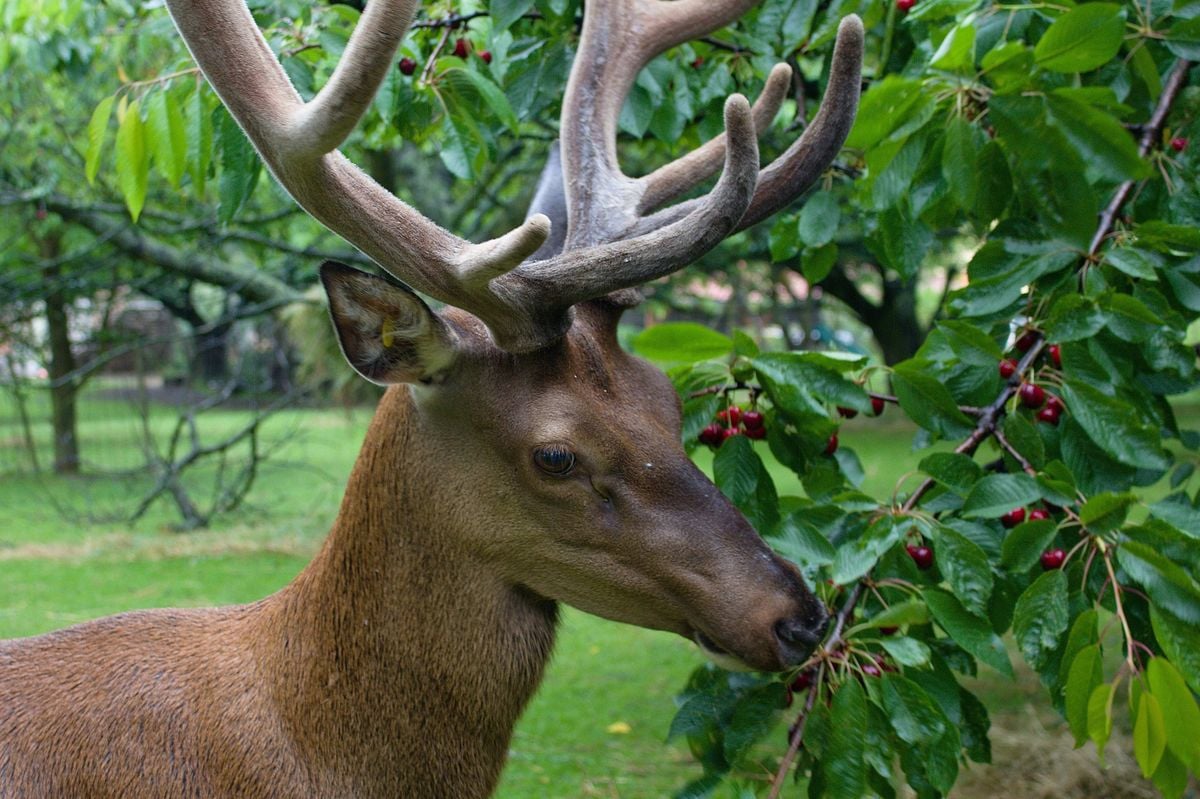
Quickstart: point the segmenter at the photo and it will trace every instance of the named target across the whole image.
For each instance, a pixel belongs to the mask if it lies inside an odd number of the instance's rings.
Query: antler
[[[421,292],[475,314],[489,327],[498,345],[511,351],[530,351],[561,337],[570,324],[572,305],[668,274],[700,256],[734,229],[753,200],[759,171],[754,125],[768,109],[772,116],[782,98],[761,102],[753,115],[745,99],[736,94],[725,103],[726,142],[712,143],[668,170],[655,183],[673,187],[657,196],[676,196],[724,161],[724,172],[712,191],[639,235],[603,238],[585,249],[574,248],[545,260],[522,263],[547,240],[550,222],[538,213],[507,235],[476,245],[447,232],[381,187],[336,150],[361,117],[391,64],[396,49],[415,12],[415,0],[371,0],[363,14],[331,79],[309,103],[301,100],[241,0],[167,0],[168,8],[199,66],[278,180],[309,213],[376,260],[382,267]],[[719,25],[750,3],[746,0],[715,12],[706,0],[676,0],[645,12],[656,42],[682,40]],[[615,118],[631,76],[618,96],[603,94],[612,118],[612,163],[615,170]],[[573,69],[571,84],[586,86],[589,66]],[[588,12],[607,7],[596,1]],[[568,166],[567,175],[584,174]]]
[[[671,223],[693,210],[694,200],[646,217],[713,174],[725,150],[725,137],[718,137],[695,151],[637,180],[621,173],[616,156],[617,121],[624,98],[641,68],[660,52],[728,24],[754,4],[754,0],[675,0],[617,0],[591,5],[585,18],[581,43],[564,100],[562,127],[564,178],[571,227],[566,240],[567,249],[646,233]],[[802,137],[761,173],[751,208],[737,226],[740,230],[770,215],[806,190],[833,160],[851,127],[858,102],[863,42],[863,28],[857,16],[849,16],[840,25],[824,104]],[[772,70],[755,109],[755,127],[760,132],[771,122],[790,86],[791,69],[781,63]]]

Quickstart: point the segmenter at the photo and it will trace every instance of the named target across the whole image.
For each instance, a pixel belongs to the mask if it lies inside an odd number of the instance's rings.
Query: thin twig
[[[1146,156],[1157,141],[1161,139],[1162,131],[1171,108],[1185,85],[1187,74],[1192,65],[1190,61],[1181,58],[1177,60],[1173,69],[1164,87],[1158,103],[1150,119],[1143,128],[1139,146],[1139,155]],[[1128,200],[1135,185],[1135,181],[1129,180],[1119,185],[1109,203],[1101,213],[1099,226],[1089,245],[1087,257],[1090,261],[1097,254],[1104,241],[1111,233],[1120,210]]]

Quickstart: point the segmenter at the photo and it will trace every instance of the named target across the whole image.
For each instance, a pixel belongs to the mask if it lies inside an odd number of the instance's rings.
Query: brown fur
[[[288,587],[253,605],[205,610],[165,610],[124,614],[33,638],[0,643],[0,796],[4,799],[198,797],[413,797],[417,799],[486,797],[496,785],[513,726],[539,681],[553,644],[557,599],[614,619],[691,635],[697,629],[757,668],[779,668],[791,660],[770,631],[779,618],[815,619],[821,611],[793,570],[772,555],[736,511],[689,462],[678,445],[678,403],[664,375],[616,348],[612,312],[598,304],[580,308],[570,335],[553,347],[533,355],[511,356],[490,346],[468,316],[450,310],[445,316],[462,340],[454,365],[432,385],[389,389],[376,414],[330,535],[317,557]],[[548,439],[569,441],[580,461],[570,478],[549,478],[532,465],[531,448]]]

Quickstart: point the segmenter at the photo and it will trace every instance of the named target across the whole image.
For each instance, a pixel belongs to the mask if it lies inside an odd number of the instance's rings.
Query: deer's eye
[[[575,464],[575,454],[564,445],[552,445],[536,449],[533,454],[535,463],[542,471],[554,476],[564,476],[570,473]]]

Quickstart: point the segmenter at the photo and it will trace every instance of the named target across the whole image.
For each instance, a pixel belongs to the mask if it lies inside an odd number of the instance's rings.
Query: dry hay
[[[960,799],[977,799],[1001,797],[1005,799],[1151,799],[1159,795],[1150,782],[1144,779],[1132,756],[1132,740],[1127,734],[1115,728],[1105,751],[1107,768],[1100,767],[1094,745],[1090,743],[1076,750],[1072,737],[1065,725],[1045,726],[1032,709],[1028,708],[1024,714],[1004,715],[994,718],[990,736],[993,756],[991,765],[972,765],[969,770],[964,770],[950,796]]]

